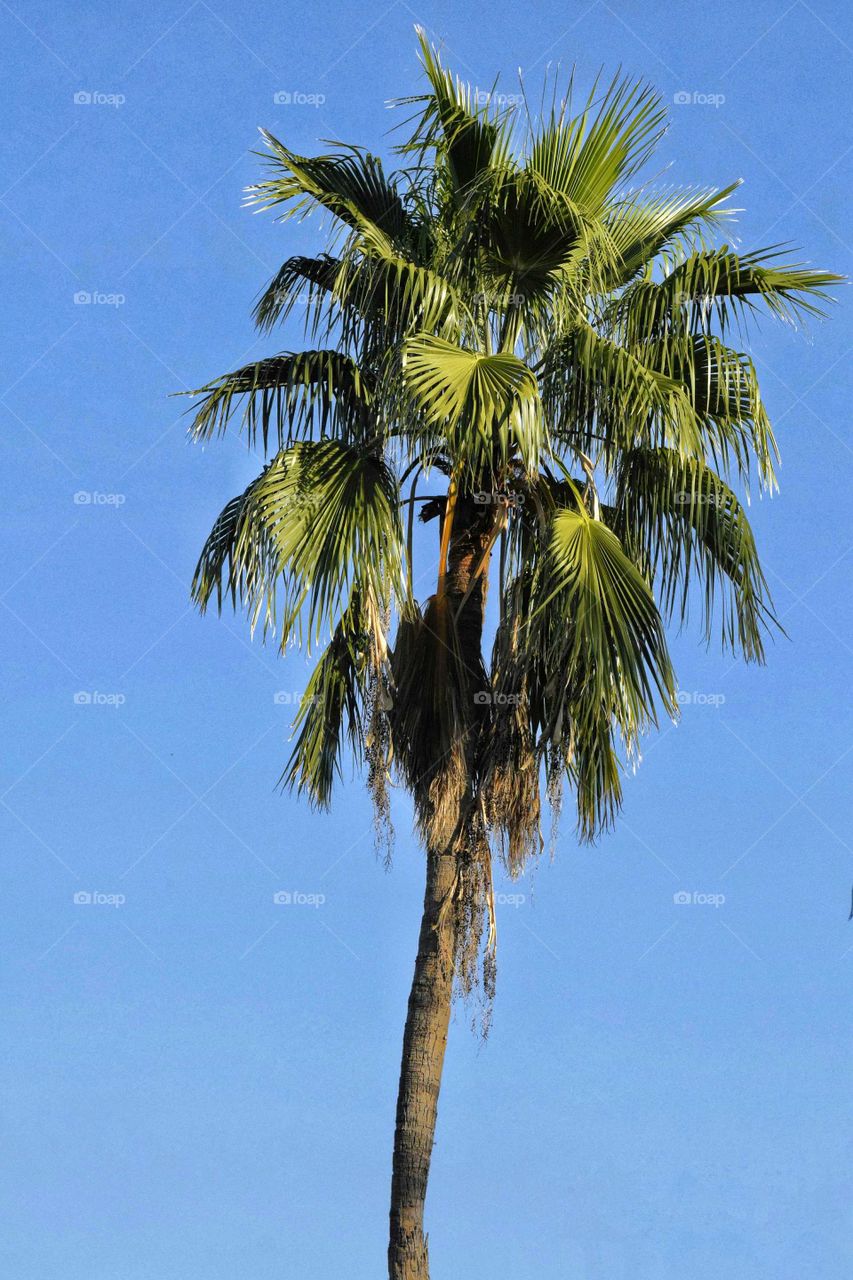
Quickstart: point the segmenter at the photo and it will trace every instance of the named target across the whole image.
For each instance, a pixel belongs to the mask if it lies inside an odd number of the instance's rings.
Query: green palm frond
[[[699,334],[708,333],[716,322],[721,334],[763,306],[777,319],[794,324],[806,317],[824,315],[830,288],[842,282],[842,277],[785,260],[785,251],[778,246],[738,255],[726,246],[713,250],[697,250],[679,262],[665,264],[665,273],[660,281],[647,278],[632,284],[619,299],[614,310],[616,322],[633,343],[672,332]]]
[[[600,216],[613,190],[641,168],[665,130],[667,114],[659,94],[647,84],[616,77],[601,96],[594,87],[584,108],[576,115],[571,114],[571,98],[567,99],[558,113],[555,109],[533,139],[526,171],[539,175],[555,191],[560,193],[590,216]]]
[[[584,688],[584,701],[591,709],[609,705],[626,741],[633,744],[642,730],[657,722],[657,701],[671,715],[676,714],[675,687],[662,622],[649,584],[625,552],[615,532],[580,508],[558,510],[552,521],[550,546],[535,578],[531,604],[531,635],[541,635],[543,613],[549,625],[551,653],[546,661],[550,670],[563,672]]]
[[[253,317],[261,332],[267,332],[284,320],[300,305],[305,306],[307,315],[319,320],[318,312],[333,290],[342,264],[339,258],[324,253],[315,257],[293,256],[287,259],[259,297],[253,310]]]
[[[675,188],[665,191],[640,191],[614,200],[607,209],[605,224],[619,255],[619,265],[610,283],[614,287],[630,280],[640,272],[645,271],[658,255],[665,251],[692,251],[697,239],[704,234],[713,232],[732,218],[736,211],[725,203],[741,183],[736,182],[724,188]]]
[[[271,437],[279,449],[304,436],[331,434],[349,439],[368,439],[373,432],[373,380],[346,354],[331,349],[282,354],[247,365],[186,394],[203,397],[196,406],[190,434],[197,440],[206,440],[225,431],[236,410],[242,408],[241,425],[251,446],[259,436],[265,449]]]
[[[618,260],[603,223],[565,192],[551,188],[536,170],[503,174],[478,213],[478,234],[483,243],[490,274],[498,291],[503,288],[524,302],[558,290],[571,289],[572,279],[583,263],[587,274],[597,287],[606,273],[614,271]]]
[[[736,495],[714,471],[696,459],[684,459],[669,450],[637,450],[624,454],[620,461],[615,502],[615,525],[656,582],[666,618],[675,614],[687,621],[690,582],[697,581],[703,593],[703,626],[707,639],[712,637],[713,621],[719,611],[721,642],[732,649],[740,648],[747,660],[763,661],[765,635],[774,621],[770,595],[746,513]]]
[[[677,265],[657,286],[671,311],[679,307],[693,308],[699,317],[712,310],[724,327],[732,311],[742,313],[744,307],[752,309],[760,302],[778,319],[793,324],[804,317],[822,315],[830,298],[828,289],[842,281],[840,276],[811,268],[802,263],[786,261],[786,250],[780,245],[739,255],[725,245],[716,251],[697,253]]]
[[[698,336],[670,333],[665,337],[643,343],[640,349],[645,362],[683,386],[701,423],[705,456],[714,466],[729,475],[733,468],[748,483],[752,461],[756,463],[761,487],[771,490],[775,487],[775,464],[778,460],[778,449],[762,399],[754,364],[746,354],[731,349],[713,335],[702,334]]]
[[[232,608],[262,599],[266,593],[270,574],[274,569],[273,549],[264,538],[262,530],[258,530],[245,552],[237,554],[244,537],[244,531],[256,494],[263,489],[269,473],[280,465],[274,458],[242,493],[230,500],[219,514],[203,547],[192,579],[191,596],[203,614],[214,597],[220,614],[224,601],[229,598]]]
[[[260,132],[271,153],[269,160],[273,173],[272,177],[249,188],[248,204],[263,209],[285,206],[281,218],[299,217],[319,206],[328,210],[342,222],[380,250],[388,250],[395,245],[406,245],[413,231],[412,224],[393,179],[386,176],[379,158],[359,148],[342,146],[336,154],[307,158],[292,152],[266,130]]]
[[[464,204],[478,180],[486,171],[509,164],[509,132],[506,124],[490,106],[491,94],[479,92],[456,77],[442,65],[439,53],[429,42],[422,27],[416,29],[420,47],[420,56],[431,90],[429,94],[403,99],[402,104],[418,104],[417,126],[411,140],[399,148],[402,154],[414,153],[422,157],[432,151],[436,161],[446,172],[446,187],[454,202]]]
[[[578,701],[567,699],[566,722],[574,727],[567,758],[558,757],[575,789],[579,833],[582,840],[593,841],[599,832],[612,826],[622,805],[622,763],[614,739],[611,709],[607,704],[598,707],[588,704],[582,690]]]
[[[340,773],[340,756],[345,737],[358,762],[363,757],[364,709],[369,662],[367,640],[368,632],[359,594],[355,591],[352,599],[312,674],[294,721],[296,739],[292,753],[280,780],[283,785],[307,793],[312,803],[321,809],[329,806],[335,779]]]
[[[453,284],[436,271],[392,254],[371,254],[357,254],[343,263],[334,286],[334,299],[341,310],[368,321],[381,348],[388,349],[398,343],[408,334],[424,330],[430,332],[455,331],[471,322],[471,313]],[[358,325],[351,325],[347,331],[352,338],[358,331]]]
[[[424,335],[408,339],[404,348],[403,378],[410,395],[425,420],[432,439],[437,432],[448,441],[452,455],[470,473],[483,475],[505,466],[514,449],[526,470],[534,470],[546,439],[536,379],[527,364],[511,353],[482,354],[461,348],[440,338]]]
[[[334,629],[357,583],[387,609],[393,597],[404,599],[403,542],[395,478],[379,455],[331,439],[300,443],[278,454],[246,492],[227,506],[214,527],[197,568],[193,586],[194,598],[204,606],[216,590],[220,606],[225,591],[246,608],[254,626],[262,617],[265,629],[278,629],[283,649],[296,627],[309,646],[317,642],[324,628]]]
[[[543,555],[516,580],[528,619],[518,657],[509,665],[514,685],[526,688],[532,728],[538,739],[550,787],[558,786],[561,774],[567,773],[576,794],[579,832],[586,840],[611,823],[621,802],[619,738],[628,756],[636,755],[641,734],[657,723],[658,707],[674,719],[677,712],[675,685],[661,618],[648,582],[612,530],[577,505],[558,509],[549,521]]]
[[[579,316],[568,335],[556,341],[544,352],[538,372],[546,414],[556,436],[587,452],[595,441],[602,444],[609,460],[619,448],[628,448],[637,443],[669,445],[684,454],[702,454],[703,446],[699,420],[686,385],[658,369],[612,339],[599,333],[588,321]]]

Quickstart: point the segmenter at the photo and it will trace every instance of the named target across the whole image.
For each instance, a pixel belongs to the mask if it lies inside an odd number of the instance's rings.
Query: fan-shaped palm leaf
[[[523,361],[510,353],[482,354],[463,349],[438,337],[420,336],[407,340],[404,349],[404,380],[412,399],[425,418],[432,437],[438,432],[449,442],[452,454],[471,476],[488,475],[505,467],[514,449],[527,470],[534,470],[546,440],[535,375]]]

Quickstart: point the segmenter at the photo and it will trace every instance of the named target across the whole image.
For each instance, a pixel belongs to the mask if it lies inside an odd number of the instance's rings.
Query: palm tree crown
[[[325,253],[287,258],[256,304],[257,324],[268,333],[306,300],[311,349],[274,355],[216,379],[197,392],[194,437],[207,440],[239,415],[249,443],[270,455],[262,473],[221,511],[202,553],[192,589],[200,608],[228,599],[286,644],[323,648],[296,719],[295,745],[283,779],[325,807],[347,745],[366,766],[379,815],[388,817],[386,781],[395,774],[410,792],[425,845],[455,851],[456,977],[469,988],[477,955],[491,955],[491,850],[499,850],[513,873],[540,850],[542,795],[557,805],[566,781],[576,797],[580,835],[591,839],[619,809],[621,762],[635,753],[642,733],[678,708],[664,626],[697,608],[705,634],[760,662],[772,605],[738,488],[773,489],[776,447],[752,361],[736,344],[752,311],[762,306],[786,321],[817,312],[835,276],[792,262],[778,247],[743,254],[721,241],[733,189],[655,189],[636,178],[665,131],[665,112],[651,88],[619,79],[573,110],[570,95],[532,116],[523,101],[505,108],[454,79],[421,34],[428,93],[406,101],[414,115],[395,173],[359,146],[341,146],[315,159],[297,155],[268,133],[269,175],[250,192],[250,201],[290,219],[325,209],[337,230]],[[437,531],[429,599],[416,601],[413,522],[416,509]],[[497,601],[494,641],[487,661],[482,644],[487,583]],[[440,492],[418,496],[418,482],[427,475]]]

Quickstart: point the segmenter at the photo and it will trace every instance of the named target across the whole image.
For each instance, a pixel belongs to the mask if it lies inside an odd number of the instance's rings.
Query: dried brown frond
[[[555,766],[547,771],[547,787],[546,791],[550,814],[549,841],[548,839],[549,858],[553,861],[556,851],[564,792],[565,767],[561,759]]]
[[[444,849],[453,841],[465,797],[469,790],[469,772],[464,748],[461,743],[454,745],[432,772],[427,788],[419,788],[416,797],[416,819],[424,844],[432,849]]]
[[[475,702],[470,679],[461,658],[456,627],[448,603],[430,599],[423,615],[412,611],[401,619],[391,661],[394,690],[390,720],[394,759],[406,788],[413,797],[419,831],[429,848],[444,848],[454,836],[464,796],[470,789],[477,736],[482,719],[482,708]],[[475,674],[484,688],[485,675]]]
[[[512,702],[501,702],[497,696],[489,740],[489,756],[488,771],[483,786],[485,810],[489,828],[499,843],[503,860],[511,876],[518,876],[530,860],[538,856],[542,849],[539,757],[530,727],[523,694],[511,694]]]
[[[391,703],[383,671],[374,669],[369,681],[366,699],[367,709],[367,729],[365,737],[365,756],[367,764],[367,785],[373,807],[374,844],[377,855],[381,855],[386,869],[390,868],[394,843],[394,831],[391,815],[389,788],[391,784],[390,771],[392,756],[391,734],[388,713]]]

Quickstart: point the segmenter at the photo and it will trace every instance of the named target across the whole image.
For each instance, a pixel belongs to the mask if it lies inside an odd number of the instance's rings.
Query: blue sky
[[[852,17],[840,0],[696,3],[389,4],[158,0],[147,4],[1,4],[4,342],[2,488],[6,522],[1,645],[7,709],[2,781],[4,1133],[2,1274],[26,1280],[220,1280],[382,1275],[394,1102],[403,1017],[417,933],[423,865],[401,799],[394,868],[387,874],[373,854],[368,805],[357,781],[345,783],[329,816],[274,793],[306,664],[250,644],[242,619],[199,618],[188,607],[188,580],[213,516],[254,470],[235,438],[202,451],[186,443],[183,403],[167,397],[275,347],[252,333],[249,304],[285,255],[318,247],[318,225],[283,228],[241,209],[241,188],[256,178],[258,124],[306,152],[337,136],[387,149],[388,99],[419,89],[413,23],[422,21],[464,77],[513,90],[518,66],[535,87],[548,63],[576,64],[583,85],[602,67],[651,78],[673,106],[663,181],[720,184],[744,177],[738,235],[745,246],[794,241],[815,264],[850,274]],[[800,334],[764,323],[752,343],[783,449],[782,496],[753,505],[756,531],[786,630],[763,669],[739,667],[685,634],[672,640],[685,702],[682,723],[650,743],[617,831],[594,848],[578,848],[566,820],[556,853],[499,905],[498,997],[491,1039],[481,1046],[461,1008],[452,1025],[428,1210],[434,1274],[582,1280],[829,1280],[850,1273],[849,1191],[851,710],[849,293],[829,321]]]

